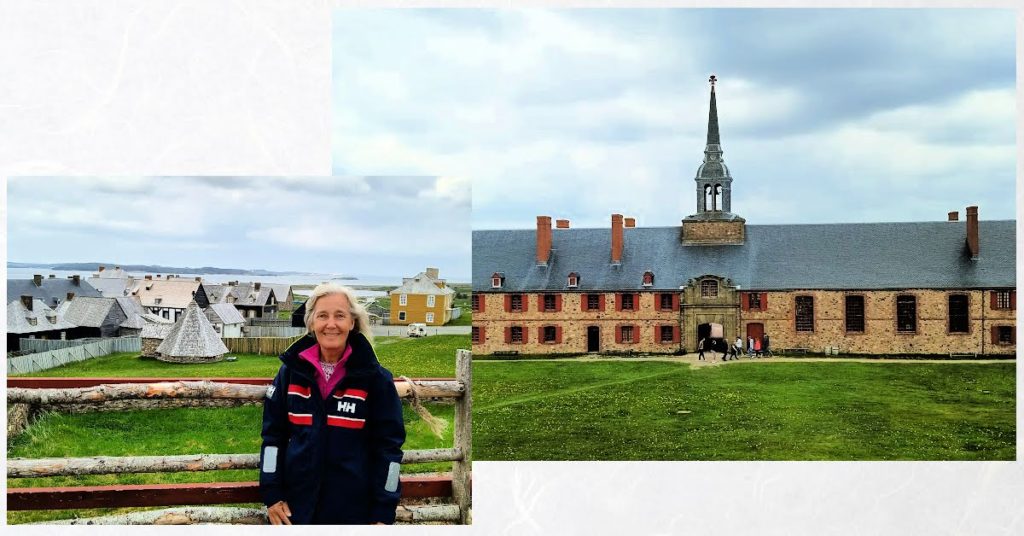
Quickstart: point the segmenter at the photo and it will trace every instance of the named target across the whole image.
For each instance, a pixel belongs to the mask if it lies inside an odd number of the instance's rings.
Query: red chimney
[[[567,219],[560,219],[556,220],[556,228],[561,229],[569,229],[570,227],[570,221]]]
[[[30,295],[22,295],[21,300],[23,304],[27,310],[32,311],[33,309],[33,297]]]
[[[546,266],[549,260],[550,256],[552,236],[551,219],[549,216],[537,216],[536,245],[536,262],[538,266]]]
[[[629,217],[628,217],[624,219],[624,223],[626,228],[634,228],[635,226],[635,218]]]
[[[967,232],[967,242],[971,255],[972,260],[978,258],[979,254],[979,235],[978,206],[970,206],[966,208]]]
[[[611,264],[620,264],[622,259],[623,239],[623,215],[619,214],[611,214]]]
[[[948,213],[948,221],[950,222],[954,222],[958,221],[958,215],[959,217],[958,211],[952,211]]]

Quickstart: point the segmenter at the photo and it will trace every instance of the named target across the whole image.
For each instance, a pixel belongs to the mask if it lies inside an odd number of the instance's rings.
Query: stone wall
[[[682,243],[690,245],[727,244],[743,244],[745,237],[745,221],[682,221]]]

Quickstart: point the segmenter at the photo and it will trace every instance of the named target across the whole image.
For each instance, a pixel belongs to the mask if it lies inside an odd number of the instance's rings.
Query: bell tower
[[[744,240],[745,220],[731,212],[731,193],[733,180],[728,168],[724,162],[720,139],[715,86],[718,77],[711,74],[709,81],[711,87],[707,135],[703,161],[697,171],[695,179],[696,189],[697,212],[685,218],[682,223],[682,241],[684,245],[735,245],[742,244]]]

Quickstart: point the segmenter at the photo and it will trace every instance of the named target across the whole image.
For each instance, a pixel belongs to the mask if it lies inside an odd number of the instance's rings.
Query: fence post
[[[453,461],[452,482],[453,497],[460,509],[460,523],[465,524],[469,523],[469,511],[471,504],[471,495],[470,490],[472,431],[471,422],[472,409],[471,392],[472,373],[471,364],[471,351],[460,349],[456,351],[456,380],[462,383],[464,387],[463,395],[456,400],[454,418],[454,447],[461,450],[462,456],[461,460]]]

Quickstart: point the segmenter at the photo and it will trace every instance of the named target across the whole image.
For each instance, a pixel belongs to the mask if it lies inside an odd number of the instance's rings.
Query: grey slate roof
[[[187,307],[184,314],[177,321],[157,349],[158,353],[171,357],[216,357],[225,354],[228,350],[217,333],[196,302],[192,301]]]
[[[129,295],[137,282],[131,278],[91,277],[86,281],[92,286],[101,293],[104,297],[120,297]]]
[[[54,307],[66,300],[67,293],[72,292],[77,296],[94,297],[101,297],[101,293],[88,283],[84,278],[80,278],[80,284],[76,286],[71,279],[51,278],[43,278],[40,286],[36,286],[32,279],[7,279],[7,295],[9,300],[19,298],[23,295],[29,295],[41,300],[49,307]]]
[[[33,299],[33,310],[29,311],[18,297],[7,304],[7,334],[25,334],[55,330],[71,329],[75,326],[64,320],[63,316],[55,310],[48,307],[40,300]],[[33,326],[30,319],[34,319],[36,323]]]
[[[63,313],[65,320],[79,327],[101,328],[112,307],[118,306],[115,298],[76,297],[72,300],[62,303],[58,310]]]
[[[206,309],[205,314],[208,319],[214,323],[220,323],[228,325],[237,324],[243,324],[245,319],[233,304],[223,303],[212,304]]]
[[[425,295],[447,295],[454,294],[454,290],[446,286],[442,288],[435,284],[441,280],[432,278],[424,272],[421,272],[410,278],[403,278],[402,285],[390,291],[390,295],[410,294]]]
[[[680,242],[681,227],[625,228],[622,266],[610,266],[610,229],[553,229],[552,252],[548,267],[536,267],[535,230],[494,230],[473,232],[473,292],[491,292],[491,273],[505,272],[504,291],[566,290],[567,275],[574,271],[580,274],[578,290],[675,290],[692,278],[712,274],[728,278],[743,289],[758,290],[821,289],[942,289],[1003,288],[1015,286],[1015,221],[979,221],[980,256],[973,262],[965,252],[966,222],[853,223],[844,224],[747,225],[745,244],[733,246],[683,246]],[[642,287],[642,274],[649,269],[655,274],[654,287]]]

